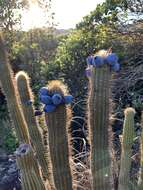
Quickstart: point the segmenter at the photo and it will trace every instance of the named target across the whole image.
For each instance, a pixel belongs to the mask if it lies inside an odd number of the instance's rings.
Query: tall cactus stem
[[[142,130],[141,135],[141,149],[140,147],[141,152],[140,165],[139,178],[138,182],[138,186],[139,190],[142,190],[143,188],[143,112],[142,110],[141,119],[141,126]]]
[[[24,149],[23,147],[22,153],[18,152],[19,150],[17,152],[17,164],[20,169],[21,179],[22,190],[46,190],[45,186],[42,180],[35,172],[35,168],[33,168],[33,164],[32,163],[34,162],[35,158],[33,157],[33,153],[31,148],[27,147],[29,148]],[[25,146],[24,144],[23,146]],[[23,149],[24,151],[23,153]],[[48,190],[50,190],[49,188]],[[29,150],[26,150],[27,149]]]
[[[19,95],[16,88],[16,83],[13,76],[12,70],[11,70],[9,62],[7,53],[5,49],[4,40],[3,42],[2,34],[0,34],[0,75],[0,80],[2,88],[5,94],[7,99],[7,103],[11,118],[11,119],[13,122],[16,132],[16,134],[18,138],[20,144],[30,144],[30,140],[29,135],[27,128],[27,125],[25,121],[23,113],[20,106],[19,97],[18,97]],[[39,171],[39,167],[37,161],[36,162],[35,158],[31,164],[32,165],[37,176],[39,176],[40,179],[41,177]],[[33,157],[34,157],[34,153],[32,151],[31,153]]]
[[[51,184],[52,189],[54,189],[52,173],[50,165],[49,156],[50,158],[49,151],[47,150],[45,150],[41,132],[40,133],[40,128],[35,116],[34,115],[34,107],[31,102],[32,101],[33,103],[33,95],[32,91],[30,87],[30,80],[28,76],[25,72],[21,71],[16,74],[16,79],[18,91],[19,92],[21,105],[24,115],[28,128],[31,139],[31,141],[36,151],[36,155],[40,165],[41,166],[44,178],[48,179],[49,181],[50,186]]]
[[[53,170],[54,181],[55,183],[56,189],[61,190],[72,190],[72,177],[71,170],[69,162],[70,155],[69,154],[69,146],[68,133],[71,117],[71,111],[70,106],[67,107],[66,105],[62,104],[56,108],[56,110],[50,113],[45,113],[45,117],[48,128],[49,134],[49,142],[51,157],[52,166]],[[49,93],[58,93],[62,95],[65,95],[66,91],[65,92],[65,87],[61,82],[57,81],[53,81],[49,84],[48,89]]]
[[[109,150],[109,138],[108,134],[109,130],[108,125],[109,127],[109,110],[110,80],[110,76],[111,74],[109,66],[105,64],[101,67],[96,67],[98,68],[93,67],[91,71],[91,76],[89,80],[89,90],[88,111],[88,121],[90,138],[91,148],[91,161],[92,183],[92,188],[95,190],[111,190],[112,188],[112,184],[111,179],[112,181],[111,170],[111,162]]]
[[[11,70],[9,62],[7,53],[5,49],[4,40],[3,42],[2,34],[0,34],[0,80],[2,88],[7,99],[7,103],[10,114],[15,127],[16,132],[19,142],[24,143],[29,143],[29,140],[27,128],[24,118],[21,112],[17,96],[19,95],[16,92],[15,86],[16,86],[13,76],[12,70]]]
[[[123,129],[122,149],[121,156],[120,172],[119,177],[119,183],[118,190],[130,190],[131,188],[131,184],[129,172],[130,172],[131,166],[132,147],[134,138],[135,137],[134,120],[135,110],[132,108],[126,108],[124,113],[125,115],[125,117]]]

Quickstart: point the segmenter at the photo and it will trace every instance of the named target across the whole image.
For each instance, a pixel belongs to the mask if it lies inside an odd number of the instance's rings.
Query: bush
[[[16,137],[14,129],[11,126],[11,122],[8,120],[0,120],[0,147],[4,149],[9,153],[13,153],[16,149],[17,145],[18,147],[18,142]]]

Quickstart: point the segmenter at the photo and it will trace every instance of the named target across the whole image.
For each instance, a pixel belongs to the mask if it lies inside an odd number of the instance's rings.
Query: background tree
[[[0,27],[4,34],[10,61],[14,72],[21,70],[27,71],[32,79],[33,90],[36,92],[45,81],[45,74],[46,76],[45,70],[46,66],[49,62],[49,60],[53,59],[55,53],[55,49],[57,46],[58,41],[57,37],[53,38],[51,24],[49,29],[32,29],[28,32],[21,31],[17,30],[19,25],[20,27],[22,10],[25,9],[29,9],[30,3],[35,1],[21,0],[11,0],[7,1],[0,0]],[[13,131],[11,123],[10,124],[8,114],[5,97],[0,90],[0,121],[3,125],[1,127],[6,124],[5,130],[1,130],[2,132],[2,136],[4,136],[2,144],[7,144],[9,151],[13,151],[13,149],[17,143],[15,137],[13,135]],[[51,6],[51,1],[47,0],[35,0],[39,5],[46,13],[50,15],[49,10],[50,12]],[[9,126],[9,133],[7,133],[7,123]],[[11,140],[13,140],[11,144]],[[10,144],[13,146],[9,146]]]

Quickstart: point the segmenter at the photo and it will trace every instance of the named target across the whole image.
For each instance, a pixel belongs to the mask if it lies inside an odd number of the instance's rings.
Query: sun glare
[[[54,22],[58,24],[58,28],[66,29],[70,28],[74,28],[76,24],[82,20],[82,17],[88,14],[93,10],[96,8],[97,4],[106,1],[104,0],[96,0],[98,1],[92,0],[53,0],[52,3],[52,12],[56,13],[55,14],[55,18]],[[42,27],[46,25],[46,20],[44,12],[42,9],[40,9],[36,3],[31,3],[30,6],[29,10],[24,10],[22,14],[22,29],[27,30],[31,28],[40,27]]]
[[[41,27],[45,25],[44,17],[44,13],[42,11],[38,6],[37,4],[30,4],[30,6],[28,10],[24,10],[22,14],[22,27],[24,30],[28,30],[28,29],[37,27]]]

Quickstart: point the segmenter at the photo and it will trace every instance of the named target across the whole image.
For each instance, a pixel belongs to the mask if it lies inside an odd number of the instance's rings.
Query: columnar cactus
[[[13,74],[10,67],[6,51],[5,50],[4,42],[2,38],[2,35],[0,35],[0,79],[1,85],[6,96],[7,100],[7,104],[9,109],[10,115],[14,125],[18,139],[20,144],[30,144],[30,140],[29,135],[27,128],[27,125],[24,118],[22,111],[20,107],[20,103],[18,99],[18,92],[17,92],[15,87],[16,85],[15,81],[13,77]],[[36,160],[34,158],[34,154],[31,150],[30,156],[31,155],[30,163],[35,173],[39,179],[39,180],[43,180],[42,179],[39,172],[39,167]],[[29,183],[29,178],[27,177],[24,179],[28,181],[25,183]],[[26,166],[27,162],[24,158],[24,162]]]
[[[141,122],[142,131],[141,134],[141,153],[140,166],[140,170],[139,177],[138,186],[139,190],[142,190],[143,188],[143,113],[142,111]]]
[[[119,69],[119,64],[117,63],[118,59],[116,55],[114,54],[107,54],[109,53],[103,50],[99,52],[96,56],[92,57],[88,57],[87,61],[88,65],[88,69],[86,70],[86,74],[89,79],[89,88],[88,111],[88,117],[89,121],[88,121],[90,137],[91,151],[91,161],[92,181],[92,185],[94,190],[104,190],[102,189],[111,190],[112,188],[111,181],[112,177],[111,172],[111,162],[109,150],[109,141],[108,137],[109,123],[109,98],[111,70],[112,69],[116,71],[120,70]]]
[[[135,136],[134,121],[135,110],[132,108],[127,108],[124,113],[125,114],[125,118],[124,122],[123,131],[122,150],[121,157],[120,171],[119,178],[119,183],[118,190],[130,190],[131,188],[131,183],[130,179],[129,174],[131,167],[131,163],[132,149],[131,149],[133,144],[133,140]]]
[[[48,150],[45,150],[44,144],[43,143],[42,134],[41,134],[39,126],[38,121],[36,121],[36,118],[34,114],[34,107],[32,104],[33,100],[33,96],[32,91],[29,84],[30,80],[28,76],[25,72],[21,71],[19,72],[18,72],[16,76],[17,87],[18,93],[19,91],[21,105],[24,115],[28,128],[32,144],[34,147],[36,151],[36,155],[40,165],[41,166],[44,178],[48,179],[53,190],[54,188],[51,170],[49,157],[50,157]],[[45,147],[48,148],[48,147],[49,146]]]
[[[90,126],[91,148],[91,165],[93,181],[93,189],[101,190],[106,188],[107,190],[111,189],[111,187],[109,179],[111,176],[110,167],[111,169],[108,140],[108,128],[109,120],[108,122],[109,114],[109,86],[110,72],[108,66],[105,66],[102,68],[93,69],[90,83],[90,87],[89,106]]]
[[[27,128],[23,115],[21,112],[20,105],[17,97],[18,95],[16,92],[15,86],[15,82],[13,76],[12,69],[11,71],[10,65],[8,60],[8,56],[5,50],[4,41],[3,43],[2,35],[0,35],[0,76],[1,86],[7,99],[7,103],[11,117],[15,127],[17,136],[20,143],[29,143],[29,140]]]
[[[32,148],[27,144],[21,144],[19,148],[16,151],[17,160],[17,164],[20,169],[21,179],[22,190],[46,190],[45,186],[41,178],[35,173],[35,169],[33,168],[33,164],[32,164],[35,159],[33,155]],[[49,188],[48,190],[50,190]]]
[[[70,137],[68,132],[72,115],[71,114],[71,110],[70,106],[66,106],[67,100],[70,96],[65,96],[67,92],[65,87],[61,82],[57,81],[53,81],[48,85],[48,89],[47,92],[45,88],[41,89],[40,93],[40,97],[41,101],[46,103],[47,101],[47,104],[44,109],[45,113],[45,117],[48,129],[49,135],[49,143],[51,158],[53,173],[55,186],[57,190],[72,190],[72,175],[70,165],[70,154],[69,141]]]

